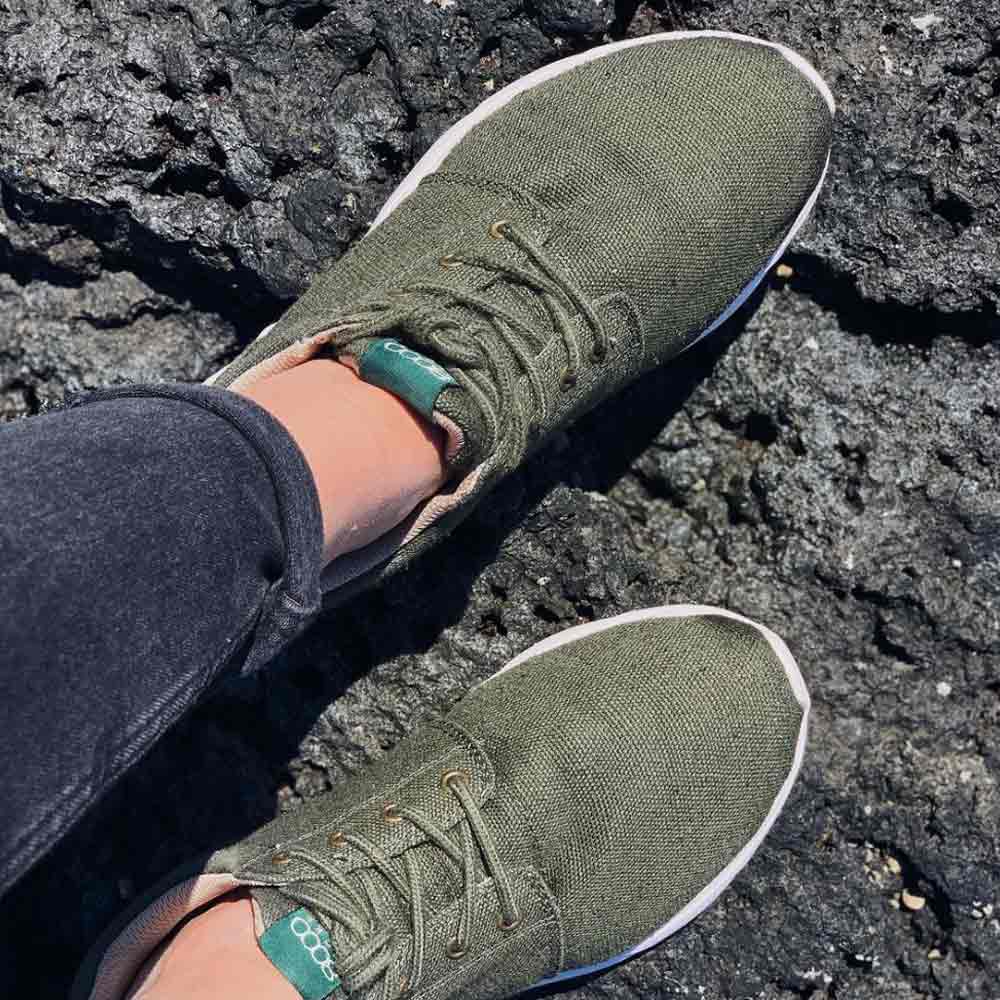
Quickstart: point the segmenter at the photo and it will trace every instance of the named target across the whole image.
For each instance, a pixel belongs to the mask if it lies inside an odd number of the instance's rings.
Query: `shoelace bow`
[[[387,293],[386,299],[368,304],[359,312],[339,318],[337,325],[350,330],[349,342],[397,328],[411,345],[430,349],[475,399],[491,425],[489,431],[498,449],[524,450],[548,415],[549,397],[537,358],[551,334],[539,331],[486,295],[426,280]],[[522,250],[538,271],[498,261],[481,254],[449,254],[439,260],[444,269],[467,265],[489,270],[537,293],[564,348],[567,361],[561,377],[561,389],[568,390],[576,383],[584,357],[571,319],[574,312],[581,314],[593,336],[590,360],[600,363],[607,355],[611,339],[587,298],[533,239],[506,220],[494,223],[488,232],[495,239],[506,239]],[[491,339],[481,337],[481,329],[442,315],[443,307],[463,306],[484,320],[505,351],[493,352]],[[505,362],[504,353],[515,361],[517,369],[525,376],[526,395],[517,376]],[[415,294],[428,296],[432,301],[416,305],[405,300]]]
[[[281,887],[282,893],[346,929],[360,944],[351,953],[337,956],[337,972],[348,994],[369,986],[388,971],[393,961],[394,935],[379,916],[371,893],[364,893],[342,870],[310,849],[288,849],[282,852],[282,864],[295,858],[315,868],[317,879],[302,879]],[[448,957],[458,959],[468,951],[475,912],[476,865],[477,845],[487,874],[493,879],[501,912],[498,926],[507,933],[520,925],[521,919],[514,898],[513,885],[463,771],[451,771],[443,776],[441,784],[455,795],[465,814],[459,825],[459,844],[420,810],[394,805],[385,806],[384,815],[389,823],[409,822],[422,831],[428,842],[441,849],[461,870],[463,878],[462,908],[458,930],[447,946]],[[339,847],[351,845],[368,857],[372,867],[409,904],[413,946],[409,973],[396,990],[387,979],[382,996],[387,998],[405,992],[420,981],[427,944],[423,892],[416,862],[409,851],[402,854],[405,877],[396,870],[390,858],[373,842],[354,834],[338,833],[331,836],[330,843]]]

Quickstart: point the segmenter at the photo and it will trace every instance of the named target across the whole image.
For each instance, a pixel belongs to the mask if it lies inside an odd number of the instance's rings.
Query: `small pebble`
[[[901,901],[906,908],[912,911],[918,911],[924,908],[926,901],[925,897],[915,894],[904,888],[901,894]]]
[[[901,873],[901,865],[894,857],[887,857],[885,863],[888,870],[892,873],[897,875]]]
[[[787,280],[793,277],[795,272],[792,267],[785,263],[781,263],[776,268],[775,273],[777,277],[783,280]]]
[[[938,683],[936,689],[939,696],[944,697],[948,697],[952,691],[952,686],[947,682],[942,681]]]
[[[944,22],[940,16],[932,13],[928,13],[918,17],[911,17],[910,21],[919,31],[925,35],[929,33],[929,29]]]
[[[939,949],[935,948],[928,951],[927,958],[932,961],[942,958],[942,953]]]

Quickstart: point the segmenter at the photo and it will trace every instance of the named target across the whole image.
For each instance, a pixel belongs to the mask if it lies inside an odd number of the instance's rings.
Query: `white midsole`
[[[709,615],[731,619],[753,627],[767,640],[782,665],[794,696],[804,711],[790,770],[760,827],[730,863],[684,907],[667,922],[634,947],[609,959],[584,967],[568,970],[534,984],[533,988],[595,973],[625,961],[653,947],[672,935],[711,906],[747,864],[770,830],[785,805],[802,765],[807,739],[810,697],[798,667],[785,642],[773,631],[739,614],[715,607],[696,605],[674,605],[636,611],[570,628],[538,643],[516,657],[486,683],[531,658],[609,628],[650,619],[662,619]]]

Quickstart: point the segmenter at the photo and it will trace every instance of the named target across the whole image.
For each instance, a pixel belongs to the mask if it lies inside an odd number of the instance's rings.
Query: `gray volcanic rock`
[[[996,998],[1000,950],[1000,765],[995,735],[1000,717],[1000,173],[1000,7],[995,3],[791,3],[424,0],[219,0],[8,0],[0,5],[0,85],[6,114],[0,157],[0,395],[5,416],[26,415],[69,391],[127,380],[202,379],[283,309],[319,267],[360,236],[394,185],[441,131],[495,89],[548,61],[606,40],[671,28],[719,28],[759,34],[798,47],[828,78],[841,105],[830,181],[816,218],[766,295],[715,338],[585,419],[510,480],[455,537],[412,572],[318,622],[267,672],[226,686],[175,729],[4,902],[0,957],[11,995],[61,997],[82,951],[125,900],[187,855],[231,839],[341,781],[391,745],[428,711],[445,709],[524,646],[571,624],[650,604],[681,601],[721,603],[770,624],[789,640],[816,701],[811,753],[791,804],[758,857],[713,910],[651,954],[570,991],[579,997],[690,996],[713,1000]]]

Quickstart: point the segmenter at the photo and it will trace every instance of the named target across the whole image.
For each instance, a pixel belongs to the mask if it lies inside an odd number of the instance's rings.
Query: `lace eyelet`
[[[457,938],[453,938],[448,944],[446,950],[446,954],[448,958],[453,960],[461,958],[468,953],[468,947],[467,943],[461,941]]]
[[[520,927],[523,922],[523,916],[519,913],[512,922],[506,922],[502,914],[498,919],[497,925],[500,930],[505,933],[509,933]]]
[[[442,787],[446,790],[450,790],[452,782],[460,781],[467,785],[471,784],[470,776],[464,771],[460,769],[452,769],[447,771],[442,775],[441,782]]]
[[[454,269],[462,266],[463,262],[453,254],[446,254],[439,259],[439,265],[444,269]]]
[[[334,849],[341,849],[347,846],[347,842],[345,836],[340,830],[329,835],[327,842],[328,842],[328,846]]]
[[[560,378],[560,387],[562,391],[567,392],[571,390],[577,383],[577,375],[567,367],[563,371]]]
[[[386,822],[393,824],[401,823],[403,818],[400,814],[397,805],[394,803],[385,804],[383,811],[383,816]]]
[[[292,857],[286,852],[279,851],[272,855],[270,860],[272,865],[276,867],[281,867],[290,863]]]
[[[494,239],[506,239],[510,228],[510,223],[506,220],[497,220],[489,227],[489,235]]]

